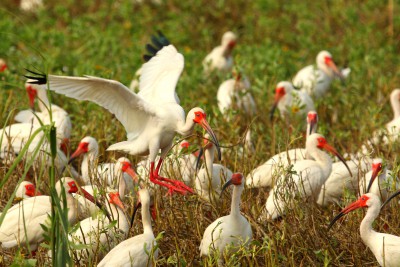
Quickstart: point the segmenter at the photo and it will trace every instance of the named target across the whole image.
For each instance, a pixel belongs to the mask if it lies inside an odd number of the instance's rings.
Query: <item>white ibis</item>
[[[225,32],[222,38],[221,45],[216,47],[207,55],[203,61],[204,72],[207,74],[211,73],[214,70],[225,72],[231,71],[233,66],[233,60],[232,53],[233,49],[236,45],[237,37],[233,32],[229,31]]]
[[[57,140],[61,150],[67,155],[67,150],[72,129],[72,124],[70,118],[68,114],[65,110],[58,106],[53,104],[51,106],[51,115],[50,112],[50,103],[47,96],[47,89],[45,86],[41,86],[34,84],[29,84],[34,80],[28,80],[25,85],[26,90],[29,97],[29,101],[31,109],[29,110],[23,110],[18,113],[14,118],[17,122],[26,123],[32,123],[38,127],[42,124],[49,124],[53,121],[56,128],[56,132]],[[38,105],[41,112],[33,112],[34,108],[35,99],[38,99]]]
[[[260,187],[270,187],[274,185],[274,179],[280,175],[287,167],[296,162],[301,160],[308,159],[312,159],[309,157],[307,157],[306,149],[302,148],[298,148],[285,151],[273,156],[267,161],[263,164],[254,169],[251,173],[247,175],[246,180],[246,186],[251,188]],[[307,115],[307,124],[306,139],[311,134],[315,133],[317,128],[318,118],[318,114],[314,111],[310,111]]]
[[[106,185],[114,187],[118,187],[118,191],[121,199],[124,199],[127,190],[132,190],[137,180],[137,176],[132,167],[129,159],[122,157],[118,159],[116,163],[102,163],[97,166],[98,144],[95,138],[86,135],[80,142],[77,149],[75,151],[71,156],[69,161],[71,162],[81,155],[83,155],[83,159],[81,165],[82,180],[83,180],[85,184],[84,189],[96,197],[98,193],[104,192],[104,190],[100,190],[97,185],[98,183],[102,186]],[[88,213],[93,214],[98,210],[96,206],[77,195],[75,197],[78,199],[84,211],[84,214]],[[110,188],[106,188],[106,191],[114,191]]]
[[[298,72],[295,76],[293,80],[293,84],[297,87],[302,89],[302,91],[306,92],[310,95],[319,98],[326,94],[330,87],[332,81],[336,74],[342,81],[345,77],[338,69],[336,65],[333,60],[332,55],[326,51],[322,51],[317,54],[316,60],[316,66],[312,65],[305,67]]]
[[[29,245],[31,251],[35,251],[40,243],[44,240],[43,235],[44,231],[40,225],[45,223],[51,213],[51,198],[48,196],[38,196],[25,199],[7,210],[3,222],[0,226],[0,242],[3,248],[10,248],[18,246],[24,246]],[[60,196],[62,192],[62,187],[64,187],[66,195],[66,202],[68,210],[68,219],[70,226],[76,222],[78,209],[77,201],[73,198],[72,193],[78,193],[83,195],[92,202],[95,202],[94,198],[88,193],[77,185],[74,179],[67,177],[65,177],[56,183],[56,191]],[[61,201],[61,206],[63,205]]]
[[[282,117],[290,117],[294,115],[302,117],[306,115],[309,111],[315,110],[313,101],[309,95],[305,92],[300,91],[295,89],[291,83],[287,81],[282,81],[277,84],[275,91],[274,103],[272,108],[270,112],[270,119],[272,120],[276,108],[278,108],[280,112]]]
[[[109,252],[97,266],[99,267],[112,266],[152,266],[152,262],[157,259],[159,251],[156,247],[157,245],[151,224],[150,205],[150,195],[147,189],[142,189],[138,191],[142,208],[142,212],[143,234],[137,235],[122,242]]]
[[[79,250],[74,253],[77,256],[76,259],[80,264],[87,259],[87,262],[93,262],[93,254],[97,254],[97,258],[102,258],[105,252],[117,245],[119,237],[123,237],[129,232],[130,226],[129,221],[124,212],[124,206],[121,200],[118,192],[111,192],[106,194],[107,198],[109,204],[105,206],[109,212],[112,220],[116,220],[116,224],[115,227],[110,227],[110,219],[103,213],[97,214],[94,218],[89,217],[79,222],[80,226],[75,232],[70,233],[70,241],[76,244],[84,244],[89,245],[89,249]]]
[[[21,0],[20,3],[20,8],[22,11],[29,12],[34,12],[38,9],[42,7],[43,7],[43,1],[41,0]]]
[[[393,176],[392,171],[387,169],[383,164],[383,160],[380,158],[375,158],[372,162],[372,170],[365,174],[365,175],[359,182],[359,189],[360,195],[367,193],[372,193],[378,196],[381,201],[385,201],[388,197],[390,193],[396,189],[400,188],[400,183],[396,181],[396,177]]]
[[[226,216],[217,219],[206,228],[200,246],[200,255],[205,256],[214,255],[218,250],[218,254],[222,256],[227,246],[230,247],[229,253],[235,253],[242,245],[247,246],[252,239],[252,229],[250,224],[246,218],[241,214],[240,209],[241,194],[244,188],[244,179],[242,173],[235,173],[230,180],[225,183],[223,187],[223,192],[229,185],[233,184],[234,186],[232,197],[231,208],[230,214]]]
[[[331,221],[329,228],[331,228],[336,221],[350,212],[359,208],[368,208],[364,218],[360,225],[360,236],[366,246],[368,246],[374,255],[380,266],[393,267],[399,266],[400,262],[400,237],[394,235],[379,233],[373,230],[372,225],[379,214],[381,209],[381,202],[378,196],[372,193],[368,193],[363,195],[357,200],[346,207]]]
[[[201,169],[198,172],[195,179],[195,189],[198,195],[207,202],[214,203],[219,199],[221,191],[221,185],[232,177],[233,172],[223,165],[214,163],[215,146],[212,142],[208,141],[209,137],[206,133],[205,138],[206,144],[204,150],[205,166]],[[202,156],[203,150],[199,153],[198,160]]]
[[[325,138],[320,134],[314,133],[307,138],[306,145],[307,154],[315,160],[304,160],[296,162],[289,173],[281,175],[277,180],[274,187],[270,192],[267,200],[265,209],[263,212],[263,218],[265,214],[268,219],[275,219],[284,214],[287,207],[286,204],[290,203],[296,195],[297,195],[303,198],[310,198],[316,201],[322,186],[331,173],[332,167],[332,160],[329,155],[322,150],[325,150],[337,156],[346,166],[346,167],[350,173],[350,170],[342,156],[331,146],[327,142]]]
[[[255,102],[253,97],[250,91],[250,83],[248,79],[240,73],[234,73],[235,78],[224,81],[220,86],[217,93],[218,107],[222,114],[227,115],[228,111],[237,108],[241,110],[246,114],[250,116],[255,115],[257,111]]]
[[[26,181],[22,181],[16,189],[15,198],[21,199],[25,199],[40,195],[42,194],[38,191],[36,189],[34,184],[30,182]]]
[[[148,155],[151,162],[150,173],[150,181],[168,188],[170,193],[175,192],[183,194],[194,191],[182,182],[159,176],[161,164],[172,145],[173,138],[177,133],[186,136],[192,132],[195,124],[199,124],[208,132],[219,149],[219,144],[217,139],[206,119],[206,114],[202,109],[197,107],[190,110],[185,120],[185,113],[182,107],[177,103],[175,95],[175,87],[183,69],[184,59],[172,44],[163,48],[143,66],[140,81],[140,91],[137,95],[119,82],[90,76],[84,77],[72,77],[51,75],[39,77],[37,83],[49,83],[49,89],[79,100],[90,100],[106,108],[117,117],[126,129],[128,141],[120,142],[109,147],[108,151],[123,151],[133,155]],[[155,159],[161,148],[161,155],[157,165],[155,167]]]
[[[358,186],[359,182],[364,175],[371,169],[371,160],[368,158],[360,158],[346,161],[347,164],[353,176],[350,176],[349,172],[345,165],[341,162],[334,162],[332,165],[332,171],[330,175],[321,188],[318,198],[317,203],[322,206],[326,206],[330,203],[334,203],[339,204],[343,196],[346,191],[355,195],[358,191]]]
[[[390,96],[390,100],[394,116],[390,122],[386,124],[384,129],[381,129],[374,132],[371,139],[367,141],[367,144],[363,145],[361,149],[361,154],[365,155],[370,153],[369,150],[373,145],[383,145],[381,144],[387,145],[394,142],[398,139],[400,132],[400,89],[394,89]]]
[[[8,68],[5,60],[1,58],[0,59],[0,73],[3,72]]]

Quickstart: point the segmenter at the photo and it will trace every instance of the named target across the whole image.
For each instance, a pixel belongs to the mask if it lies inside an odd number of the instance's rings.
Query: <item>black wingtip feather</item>
[[[157,54],[157,52],[161,50],[164,47],[169,45],[170,43],[169,41],[161,31],[157,31],[157,35],[152,35],[151,38],[151,44],[147,44],[146,47],[146,49],[150,54],[143,55],[143,59],[147,62],[148,61]]]
[[[36,84],[40,85],[48,83],[47,82],[47,78],[46,74],[35,72],[31,70],[27,69],[24,69],[28,72],[35,75],[36,76],[24,75],[24,77],[33,80],[28,82],[28,83],[32,84]]]

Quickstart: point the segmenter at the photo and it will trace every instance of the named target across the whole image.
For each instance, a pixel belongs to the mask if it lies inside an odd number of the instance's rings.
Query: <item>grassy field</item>
[[[272,124],[269,120],[268,113],[273,101],[274,88],[279,81],[290,80],[300,68],[313,63],[318,52],[325,49],[331,52],[337,65],[350,67],[353,71],[345,84],[334,82],[329,93],[316,103],[319,116],[319,132],[343,154],[356,151],[372,132],[393,118],[388,95],[399,84],[400,6],[396,1],[371,0],[367,1],[284,1],[271,0],[263,1],[167,1],[159,5],[148,3],[136,5],[129,1],[48,1],[43,9],[34,14],[21,13],[13,0],[0,2],[0,58],[6,59],[9,69],[0,75],[0,124],[5,125],[8,115],[29,107],[24,85],[25,68],[56,74],[77,76],[90,75],[118,80],[127,85],[143,62],[141,58],[145,45],[156,30],[161,30],[185,57],[185,69],[176,87],[182,105],[186,111],[198,105],[207,111],[209,121],[224,147],[239,143],[250,120],[238,112],[235,120],[227,122],[218,110],[216,96],[218,85],[228,77],[217,75],[207,78],[203,75],[201,62],[208,52],[219,43],[223,32],[233,30],[239,37],[234,53],[236,64],[250,79],[258,108],[258,116],[252,119],[252,136],[257,153],[240,155],[241,144],[226,150],[222,160],[231,170],[246,174],[273,155],[287,148],[304,146],[302,125],[294,123],[295,131],[288,132],[285,121],[277,118]],[[254,240],[248,250],[244,249],[228,259],[228,266],[351,266],[377,266],[372,252],[361,241],[358,228],[364,212],[360,211],[350,215],[344,223],[327,232],[327,225],[341,207],[333,205],[323,209],[312,203],[299,201],[294,210],[283,219],[275,222],[258,222],[257,219],[268,195],[266,190],[244,190],[242,211],[252,224]],[[217,218],[229,213],[230,199],[226,194],[221,205],[209,206],[194,195],[165,197],[165,189],[158,189],[155,201],[159,215],[153,224],[155,234],[165,232],[159,242],[161,253],[157,263],[162,266],[170,265],[193,266],[214,264],[213,259],[200,259],[198,248],[205,228]],[[73,125],[71,148],[75,149],[80,139],[87,135],[95,137],[100,143],[100,162],[115,159],[117,155],[104,151],[108,146],[126,139],[124,128],[110,113],[93,103],[77,101],[52,93],[53,102],[69,112]],[[398,205],[394,202],[384,210],[374,227],[377,231],[400,235],[400,214]],[[397,175],[399,144],[388,147],[378,147],[374,157],[383,157]],[[4,207],[24,169],[21,165],[0,192],[0,210]],[[0,265],[9,266],[18,251],[1,249]],[[45,260],[46,250],[41,248],[37,256],[37,266],[50,265]],[[141,224],[139,219],[132,231],[132,236],[142,232]],[[45,174],[41,179],[40,189],[46,193],[47,178]],[[0,177],[4,177],[8,167],[1,166]],[[134,163],[141,158],[128,156]],[[126,203],[131,209],[133,203],[131,198]]]

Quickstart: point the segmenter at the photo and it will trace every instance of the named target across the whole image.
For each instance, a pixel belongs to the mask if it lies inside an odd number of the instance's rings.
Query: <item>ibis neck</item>
[[[146,234],[152,233],[153,234],[151,223],[150,207],[150,203],[146,202],[144,202],[143,204],[142,202],[141,212],[142,216],[142,220],[144,232]]]
[[[210,177],[212,176],[213,172],[213,167],[214,157],[215,149],[214,145],[210,145],[212,146],[206,149],[204,154],[207,171]]]
[[[311,151],[308,149],[306,149],[306,153],[312,158],[319,164],[321,169],[323,172],[325,178],[326,180],[329,176],[332,170],[332,160],[330,156],[325,152],[317,148],[316,148]]]
[[[78,207],[79,203],[70,193],[66,192],[65,193],[67,206],[68,208],[68,220],[70,224],[75,224],[75,223],[78,219],[77,215],[78,211]],[[61,194],[60,193],[59,196],[61,200],[62,198]],[[61,206],[63,202],[64,201],[61,201]]]
[[[377,217],[378,217],[380,210],[380,202],[376,202],[375,205],[371,205],[368,209],[366,214],[360,225],[360,235],[363,241],[366,245],[370,247],[374,241],[373,238],[374,240],[373,236],[377,233],[372,229],[372,224]]]
[[[397,98],[397,96],[395,99],[391,98],[391,104],[393,111],[394,115],[394,119],[396,119],[400,117],[400,102]]]
[[[179,126],[178,124],[178,128],[177,132],[181,135],[186,136],[190,135],[193,131],[194,125],[195,127],[195,122],[192,120],[188,118],[186,118],[186,120],[183,124],[182,120]]]
[[[234,186],[232,197],[231,207],[231,211],[230,215],[233,216],[239,216],[241,215],[240,210],[240,208],[241,194],[244,188],[243,184],[239,186]]]
[[[49,109],[49,101],[47,95],[47,90],[45,89],[39,89],[37,90],[38,94],[38,104],[40,111],[45,112],[47,112],[47,109]]]
[[[93,173],[94,169],[95,171],[94,165],[98,155],[98,151],[88,151],[84,156],[81,166],[82,178],[85,184],[88,185],[90,184],[90,173]]]
[[[124,178],[123,172],[121,171],[119,171],[118,178],[119,176],[118,183],[118,190],[121,200],[124,200],[125,196],[126,189],[127,185],[126,187],[126,182]]]
[[[110,204],[109,202],[109,207],[107,207],[109,210],[111,214],[112,218],[112,220],[117,220],[117,224],[116,226],[125,233],[129,231],[129,223],[127,218],[123,210],[122,210],[113,204]]]

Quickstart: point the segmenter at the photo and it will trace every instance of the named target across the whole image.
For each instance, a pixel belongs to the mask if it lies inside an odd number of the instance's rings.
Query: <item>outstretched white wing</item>
[[[149,102],[156,103],[169,103],[167,102],[177,103],[177,99],[175,97],[175,88],[184,67],[184,60],[183,55],[179,53],[173,45],[169,45],[164,47],[149,61],[142,66],[142,72],[140,78],[139,91],[138,96],[139,95]]]
[[[139,134],[145,126],[149,118],[156,115],[156,107],[138,95],[132,92],[124,85],[117,81],[90,76],[82,77],[59,76],[53,75],[48,75],[49,88],[53,91],[80,100],[88,100],[98,104],[107,109],[116,116],[118,120],[122,123],[128,133],[133,136]]]

